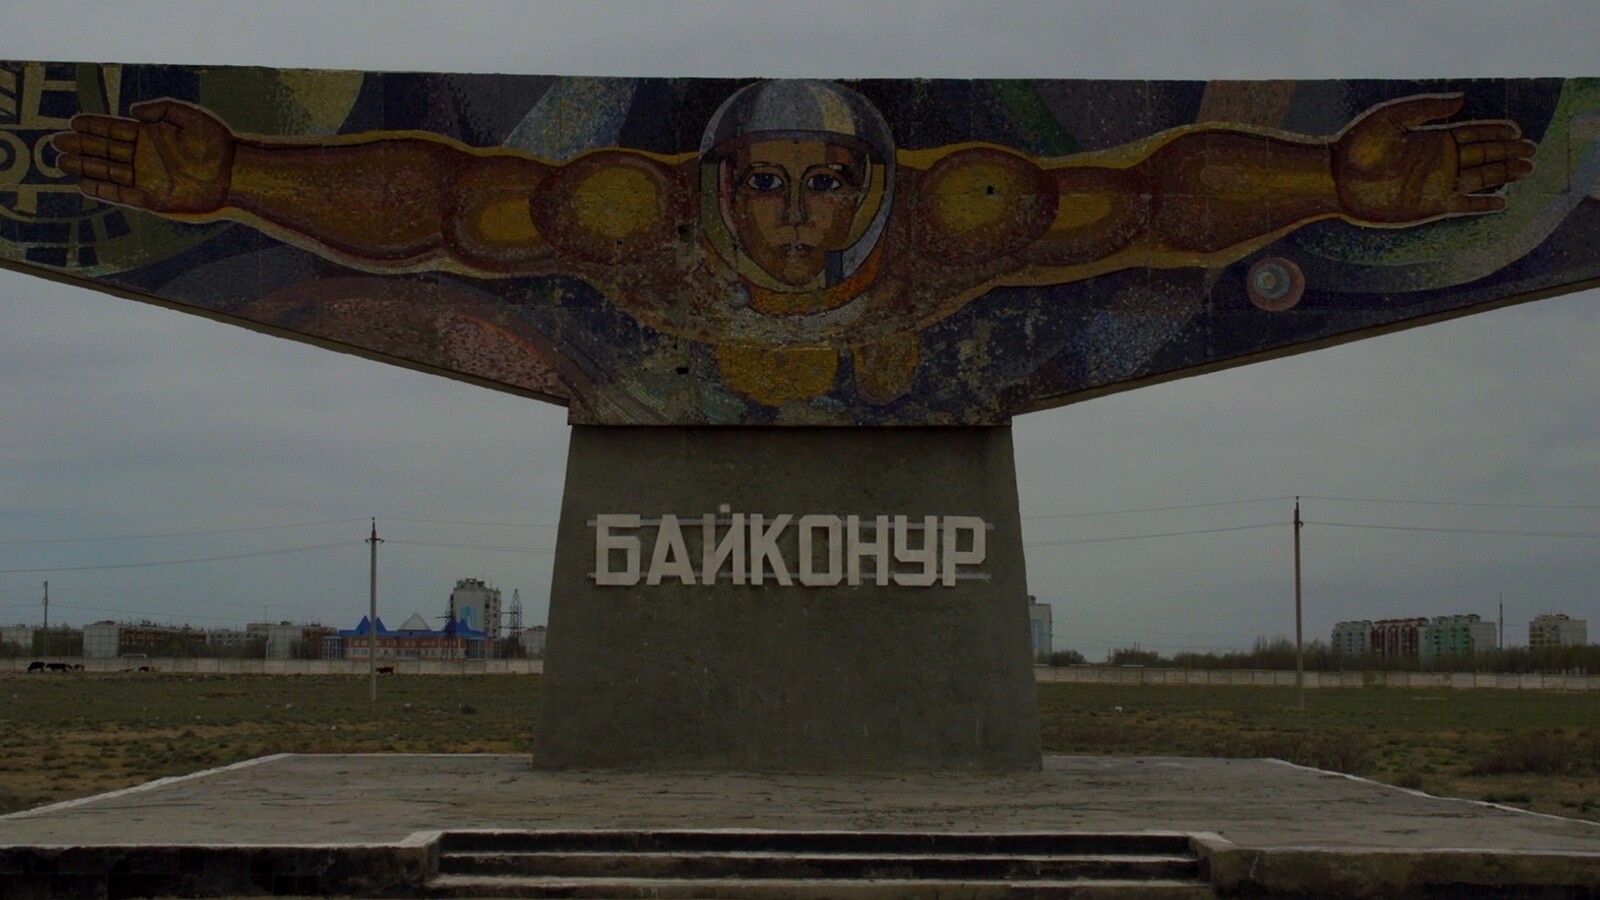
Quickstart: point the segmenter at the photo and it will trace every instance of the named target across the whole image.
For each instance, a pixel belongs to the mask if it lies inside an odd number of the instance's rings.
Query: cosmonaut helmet
[[[850,276],[866,260],[882,235],[892,204],[895,168],[895,146],[888,125],[879,111],[862,94],[836,83],[817,80],[775,80],[746,85],[724,101],[709,121],[700,145],[703,184],[717,185],[720,168],[742,143],[763,140],[813,140],[849,147],[867,157],[867,176],[850,234],[852,244],[829,257],[828,280],[833,284]],[[707,191],[708,201],[718,203],[715,216],[704,206],[702,221],[719,227],[711,235],[714,246],[731,257],[733,224],[727,220],[726,200]]]

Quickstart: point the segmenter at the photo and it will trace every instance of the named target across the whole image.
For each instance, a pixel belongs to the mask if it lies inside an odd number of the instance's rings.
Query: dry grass
[[[1288,688],[1150,686],[1040,684],[1041,721],[1046,752],[1164,754],[1252,758],[1267,757],[1363,776],[1436,795],[1490,801],[1553,814],[1600,818],[1600,727],[1596,727],[1596,697],[1582,693],[1498,690],[1315,689],[1306,692],[1306,710],[1297,710],[1295,692]]]
[[[1466,774],[1478,776],[1514,775],[1527,774],[1553,776],[1567,775],[1600,777],[1600,727],[1584,730],[1551,729],[1509,736],[1494,747],[1488,755],[1472,765]]]
[[[0,676],[0,812],[8,812],[279,752],[531,752],[538,676],[384,676],[374,705],[364,677],[69,673]],[[1269,757],[1368,777],[1440,795],[1498,802],[1563,815],[1600,819],[1600,730],[1595,723],[1595,696],[1578,693],[1490,690],[1437,692],[1387,689],[1312,690],[1304,712],[1295,710],[1295,692],[1286,688],[1040,684],[1043,747],[1053,753]]]
[[[187,676],[150,673],[70,674],[0,676],[0,813],[96,793],[279,752],[529,752],[538,678],[526,676],[383,676],[377,704],[372,703],[366,679],[347,676]]]

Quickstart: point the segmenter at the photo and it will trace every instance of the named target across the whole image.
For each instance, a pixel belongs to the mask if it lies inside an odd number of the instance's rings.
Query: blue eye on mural
[[[840,190],[845,187],[844,183],[830,173],[810,175],[807,180],[807,187],[811,190],[817,192],[828,192]]]
[[[779,191],[785,186],[782,176],[768,172],[758,172],[750,175],[746,182],[751,189],[762,193],[767,193]]]

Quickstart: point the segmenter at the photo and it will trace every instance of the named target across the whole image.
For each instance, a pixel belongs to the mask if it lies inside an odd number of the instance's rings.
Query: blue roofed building
[[[381,660],[425,659],[483,659],[491,655],[492,642],[486,632],[464,627],[453,617],[448,617],[441,628],[433,630],[419,614],[414,613],[396,629],[384,627],[381,617],[376,620],[376,627],[365,615],[354,628],[339,631],[328,639],[328,658],[368,659],[375,645],[377,658]]]

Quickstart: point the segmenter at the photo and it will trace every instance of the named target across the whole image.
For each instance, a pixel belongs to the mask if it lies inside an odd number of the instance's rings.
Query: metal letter
[[[597,585],[616,586],[636,585],[640,577],[640,541],[635,535],[610,535],[610,528],[622,528],[637,529],[640,525],[640,516],[636,514],[600,514],[595,517],[596,535],[595,566],[594,576]],[[610,553],[614,550],[623,550],[625,566],[623,570],[613,571],[609,569]]]

